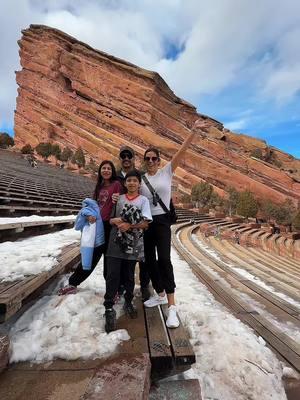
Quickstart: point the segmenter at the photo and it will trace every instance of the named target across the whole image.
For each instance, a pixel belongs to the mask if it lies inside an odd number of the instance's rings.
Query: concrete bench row
[[[207,236],[218,236],[223,239],[226,239],[232,242],[238,243],[245,246],[259,247],[267,251],[270,251],[280,255],[293,257],[296,258],[300,258],[300,234],[295,233],[293,234],[273,234],[268,227],[263,227],[259,224],[255,223],[247,223],[237,222],[238,220],[228,218],[226,219],[219,219],[213,222],[209,221],[201,225],[200,230]]]
[[[71,228],[74,224],[74,220],[67,219],[53,220],[55,219],[51,219],[44,221],[36,221],[26,222],[12,223],[0,224],[0,242],[10,241],[14,241],[18,240],[22,238],[48,233],[63,229]]]

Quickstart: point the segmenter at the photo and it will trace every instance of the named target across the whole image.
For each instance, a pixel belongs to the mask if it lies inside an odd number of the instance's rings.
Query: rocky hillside
[[[31,25],[29,29],[24,30],[19,45],[22,70],[16,73],[16,78],[19,85],[15,118],[15,142],[19,148],[28,142],[34,146],[40,142],[52,141],[74,149],[81,146],[86,153],[98,161],[108,158],[116,161],[119,147],[123,144],[131,145],[135,149],[140,161],[146,147],[153,144],[161,149],[163,160],[169,160],[188,133],[188,128],[196,118],[208,118],[211,122],[211,129],[208,135],[198,137],[194,144],[187,153],[184,161],[176,173],[176,184],[179,191],[188,192],[194,183],[205,180],[214,185],[216,191],[223,194],[230,185],[239,190],[249,189],[260,198],[269,198],[276,202],[283,202],[288,197],[297,202],[300,198],[300,161],[274,148],[271,148],[263,141],[243,135],[236,134],[224,129],[222,124],[206,116],[198,114],[194,106],[177,97],[157,73],[142,69],[134,65],[97,50],[55,29],[38,25]]]

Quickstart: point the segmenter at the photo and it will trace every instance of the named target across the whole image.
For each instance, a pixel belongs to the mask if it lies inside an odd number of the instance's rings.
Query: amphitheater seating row
[[[214,221],[208,221],[201,224],[200,230],[207,236],[218,236],[219,238],[226,239],[234,243],[238,241],[240,245],[252,247],[259,247],[266,251],[275,253],[282,256],[288,256],[296,258],[300,258],[300,235],[294,234],[293,236],[286,234],[274,234],[268,227],[262,227],[258,224],[252,223],[247,224],[243,223],[238,224],[232,223],[226,219],[219,219]]]
[[[37,168],[32,168],[26,159],[21,154],[5,150],[0,150],[0,216],[14,216],[35,214],[48,215],[76,214],[80,208],[83,199],[87,197],[91,197],[95,186],[95,182],[89,178],[73,174],[67,170],[61,169],[39,162]]]

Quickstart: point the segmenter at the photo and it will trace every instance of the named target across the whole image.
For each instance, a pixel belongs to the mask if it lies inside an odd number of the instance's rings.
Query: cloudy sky
[[[16,88],[14,70],[20,70],[17,41],[21,36],[21,31],[32,23],[48,25],[62,30],[100,50],[125,59],[145,68],[158,71],[177,95],[193,103],[201,113],[207,114],[221,121],[229,129],[261,138],[271,144],[300,158],[300,0],[79,0],[0,0],[1,9],[0,18],[0,129],[13,133],[13,114],[15,106]]]

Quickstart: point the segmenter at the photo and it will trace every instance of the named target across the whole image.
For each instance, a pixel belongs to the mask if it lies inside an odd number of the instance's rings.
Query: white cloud
[[[225,128],[226,128],[233,131],[237,131],[243,129],[247,126],[248,120],[246,119],[240,119],[238,120],[232,121],[225,124]]]
[[[87,0],[12,0],[1,3],[0,30],[0,51],[1,55],[0,76],[0,123],[11,121],[15,104],[16,90],[14,70],[19,69],[17,40],[21,37],[20,31],[31,23],[46,24],[60,29],[97,48],[146,68],[156,70],[162,74],[176,94],[196,103],[201,99],[205,102],[205,95],[218,94],[223,90],[233,88],[241,82],[252,85],[255,90],[259,100],[277,99],[282,102],[290,101],[300,89],[300,44],[299,37],[300,15],[300,2],[296,0],[265,0],[261,2],[254,2],[250,0],[216,0],[213,4],[205,0]],[[167,59],[165,55],[165,47],[170,44],[184,50],[174,59]]]

